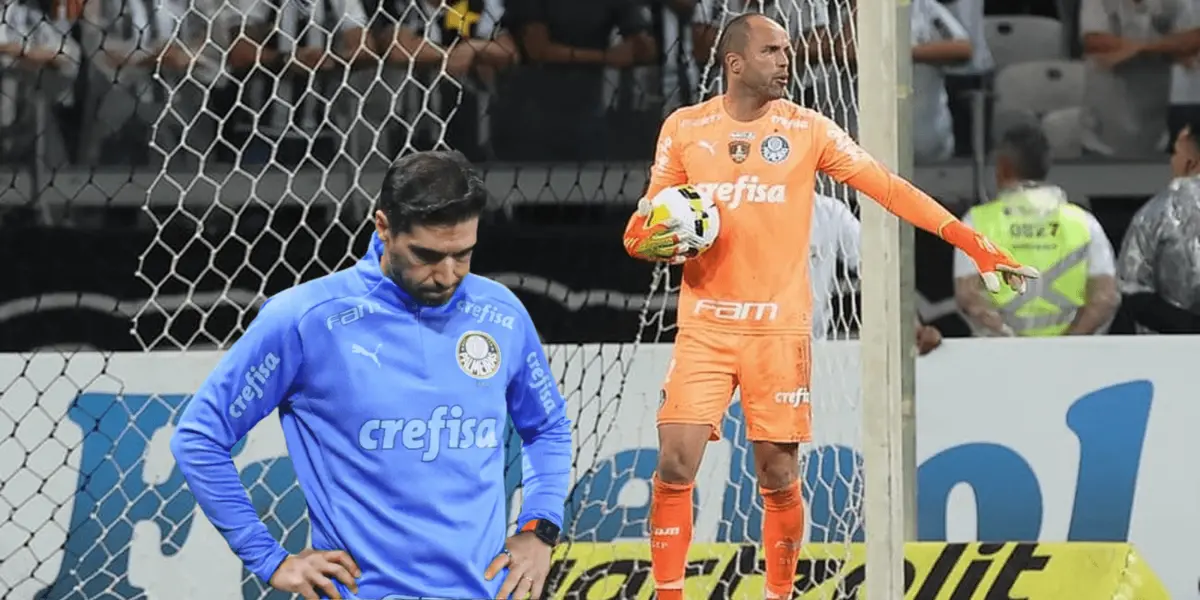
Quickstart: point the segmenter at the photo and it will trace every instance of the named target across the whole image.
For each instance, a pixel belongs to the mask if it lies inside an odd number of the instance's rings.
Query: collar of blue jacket
[[[447,314],[454,309],[455,304],[467,293],[467,289],[475,277],[471,273],[466,276],[448,301],[441,305],[434,306],[421,303],[404,290],[382,271],[381,261],[383,250],[383,243],[377,233],[373,233],[366,253],[355,268],[366,287],[368,295],[391,305],[418,313],[422,317],[431,317]]]

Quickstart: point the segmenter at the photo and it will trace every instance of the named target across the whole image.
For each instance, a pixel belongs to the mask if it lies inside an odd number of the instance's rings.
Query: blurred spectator
[[[1200,31],[1196,27],[1189,0],[1082,0],[1080,22],[1083,49],[1088,65],[1086,83],[1083,146],[1086,151],[1107,156],[1144,156],[1161,151],[1166,145],[1167,117],[1170,89],[1171,65],[1173,61],[1191,59],[1200,49]]]
[[[1175,141],[1188,122],[1200,122],[1200,65],[1197,61],[1197,56],[1193,56],[1175,60],[1171,67],[1171,79],[1169,97],[1168,122],[1168,138],[1172,143],[1168,145],[1168,151],[1173,152]],[[1200,15],[1200,0],[1185,0],[1190,2],[1193,22]]]
[[[657,47],[662,49],[660,54],[662,110],[663,117],[680,106],[693,104],[698,100],[699,68],[695,58],[693,35],[691,25],[698,8],[698,0],[646,0],[650,8]]]
[[[937,327],[923,323],[918,317],[916,324],[916,329],[915,336],[917,352],[919,356],[924,356],[940,346],[943,338],[941,332]]]
[[[972,47],[971,61],[961,65],[951,65],[944,69],[949,108],[952,117],[956,156],[970,156],[973,150],[974,128],[974,102],[984,103],[980,146],[984,149],[990,147],[989,139],[992,99],[986,92],[990,89],[995,63],[986,41],[983,0],[954,0],[943,3],[952,13],[966,31]]]
[[[815,337],[822,338],[837,332],[849,332],[849,323],[830,323],[833,312],[832,302],[838,297],[852,293],[849,273],[858,271],[861,263],[860,246],[861,224],[844,201],[821,194],[815,194],[810,246],[810,278],[813,298],[812,329]],[[844,268],[838,268],[839,262]]]
[[[365,125],[376,130],[386,129],[389,137],[394,133],[392,125],[399,125],[402,141],[398,144],[391,144],[371,131],[366,132],[371,141],[378,141],[378,157],[386,162],[402,150],[401,144],[430,147],[445,143],[476,160],[481,159],[481,125],[486,108],[486,91],[494,85],[496,73],[516,63],[518,52],[512,36],[499,26],[505,9],[501,0],[460,0],[454,4],[438,0],[374,0],[366,4],[371,15],[371,45],[384,58],[386,67],[382,72],[368,71],[354,74],[355,88],[366,94],[362,113],[367,117]]]
[[[230,8],[243,16],[243,22],[233,25],[236,37],[228,54],[229,66],[236,74],[256,68],[264,72],[305,76],[315,72],[349,64],[366,56],[365,34],[366,15],[360,0],[315,0],[311,2],[276,0],[279,4],[257,0],[239,0],[247,5]]]
[[[33,71],[44,69],[52,76],[71,77],[77,72],[80,62],[80,49],[69,33],[71,25],[63,15],[47,15],[27,1],[5,0],[0,2],[3,12],[0,22],[0,62],[5,67],[17,67]]]
[[[560,0],[507,0],[505,22],[516,37],[525,66],[512,72],[498,96],[499,107],[492,123],[496,150],[500,157],[509,160],[602,160],[614,154],[607,141],[609,125],[603,92],[605,68],[624,69],[655,62],[657,57],[648,8],[637,0],[589,0],[585,2],[564,2]],[[614,43],[614,32],[621,36]]]
[[[986,292],[973,264],[962,252],[956,250],[954,262],[955,296],[961,310],[977,336],[1032,336],[1087,335],[1102,333],[1110,324],[1119,305],[1112,245],[1093,214],[1069,202],[1063,190],[1045,182],[1051,165],[1050,144],[1042,130],[1034,125],[1019,125],[1005,132],[996,151],[996,175],[999,194],[995,200],[972,208],[963,219],[999,245],[1009,250],[1019,262],[1040,269],[1042,277],[1028,282],[1028,291],[1022,295],[1007,288],[993,295]]]
[[[1171,163],[1174,178],[1166,189],[1147,202],[1135,215],[1125,235],[1119,261],[1120,286],[1126,310],[1135,322],[1139,333],[1200,334],[1200,142],[1191,132],[1200,130],[1200,120],[1192,120],[1176,138]]]
[[[4,126],[11,129],[0,139],[5,154],[29,157],[38,138],[44,140],[45,154],[39,158],[53,167],[66,163],[69,157],[64,136],[47,109],[57,104],[73,102],[73,84],[80,65],[81,54],[79,46],[69,35],[71,25],[61,10],[58,16],[48,16],[29,2],[3,0],[0,4],[0,63],[7,80],[4,92],[0,94],[0,115],[6,115]]]
[[[456,78],[465,78],[475,68],[486,69],[507,67],[516,61],[517,49],[512,37],[498,27],[505,8],[501,0],[464,0],[451,4],[438,0],[383,0],[379,5],[372,28],[373,44],[389,64],[428,67]]]
[[[910,15],[913,70],[912,74],[913,102],[913,120],[914,160],[918,162],[943,161],[954,155],[955,136],[944,73],[947,66],[968,64],[972,58],[974,49],[967,31],[950,11],[935,0],[913,0]]]
[[[236,17],[228,21],[234,38],[226,57],[227,67],[239,81],[236,85],[227,86],[213,97],[214,111],[223,121],[221,137],[226,158],[258,165],[272,159],[283,165],[296,165],[311,159],[326,164],[337,150],[338,143],[317,144],[313,139],[328,139],[334,120],[327,117],[332,99],[343,86],[345,69],[370,57],[365,36],[366,15],[360,0],[229,0],[228,13]]]
[[[837,298],[854,294],[850,273],[860,271],[861,224],[843,200],[816,193],[814,200],[810,261],[810,274],[813,302],[812,333],[818,339],[842,339],[854,329],[850,321],[855,316],[851,312],[850,319],[843,317],[837,323],[832,323],[833,301]],[[935,327],[923,324],[919,320],[915,323],[918,354],[925,355],[941,344],[941,333]]]
[[[147,163],[150,132],[157,125],[159,150],[173,155],[186,132],[188,156],[197,160],[206,154],[215,136],[215,121],[202,113],[206,90],[220,80],[222,51],[228,48],[228,32],[217,22],[219,10],[214,1],[186,3],[181,0],[95,0],[85,3],[79,32],[93,69],[89,70],[84,126],[87,131],[84,162],[94,165],[106,159],[138,164]],[[209,37],[210,24],[219,25],[210,29],[219,37]]]

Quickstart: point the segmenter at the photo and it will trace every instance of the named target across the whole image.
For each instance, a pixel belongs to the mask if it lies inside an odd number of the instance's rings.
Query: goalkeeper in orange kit
[[[673,112],[662,126],[646,199],[673,185],[691,184],[717,201],[721,225],[719,237],[709,250],[684,263],[675,346],[664,384],[658,422],[660,450],[651,503],[650,530],[653,573],[658,600],[682,600],[686,557],[691,540],[693,483],[708,441],[719,439],[719,424],[735,390],[739,386],[764,509],[762,538],[766,567],[766,599],[790,598],[805,518],[798,475],[799,444],[810,441],[811,295],[808,254],[816,172],[820,171],[865,193],[894,214],[962,249],[978,266],[990,291],[1006,284],[1023,292],[1025,279],[1039,275],[950,214],[934,200],[879,164],[828,118],[783,99],[788,82],[791,51],[787,33],[778,23],[758,13],[732,19],[717,46],[727,82],[725,95]],[[644,199],[625,229],[625,247],[631,256],[649,261],[681,262],[689,250],[689,235],[670,224],[647,225],[651,207]]]

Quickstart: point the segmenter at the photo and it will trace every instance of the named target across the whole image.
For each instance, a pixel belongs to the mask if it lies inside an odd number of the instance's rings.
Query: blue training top
[[[291,461],[308,506],[314,549],[347,551],[363,571],[358,583],[361,598],[492,598],[504,577],[485,582],[483,571],[503,547],[507,531],[503,434],[509,417],[522,439],[523,504],[517,525],[538,517],[561,525],[570,478],[572,441],[564,403],[527,310],[508,289],[489,279],[468,274],[447,304],[435,307],[419,305],[381,271],[382,241],[374,235],[367,255],[354,267],[291,288],[271,298],[187,405],[172,441],[172,450],[198,504],[252,573],[267,581],[288,554],[257,516],[231,458],[231,448],[277,407]],[[339,584],[343,597],[355,597]]]

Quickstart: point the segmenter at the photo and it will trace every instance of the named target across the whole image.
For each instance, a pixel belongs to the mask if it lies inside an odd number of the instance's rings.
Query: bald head
[[[718,42],[718,56],[723,66],[727,55],[731,53],[744,54],[753,32],[766,28],[782,28],[776,21],[760,13],[748,12],[738,16],[728,22]]]
[[[718,58],[730,87],[747,87],[769,99],[782,97],[785,91],[788,76],[791,50],[787,32],[779,23],[764,14],[748,12],[731,19],[725,26],[717,45]]]
[[[722,34],[718,43],[718,56],[723,64],[728,53],[734,53],[743,54],[749,40],[751,22],[757,19],[766,19],[763,15],[756,13],[745,13],[736,17],[729,22]]]

